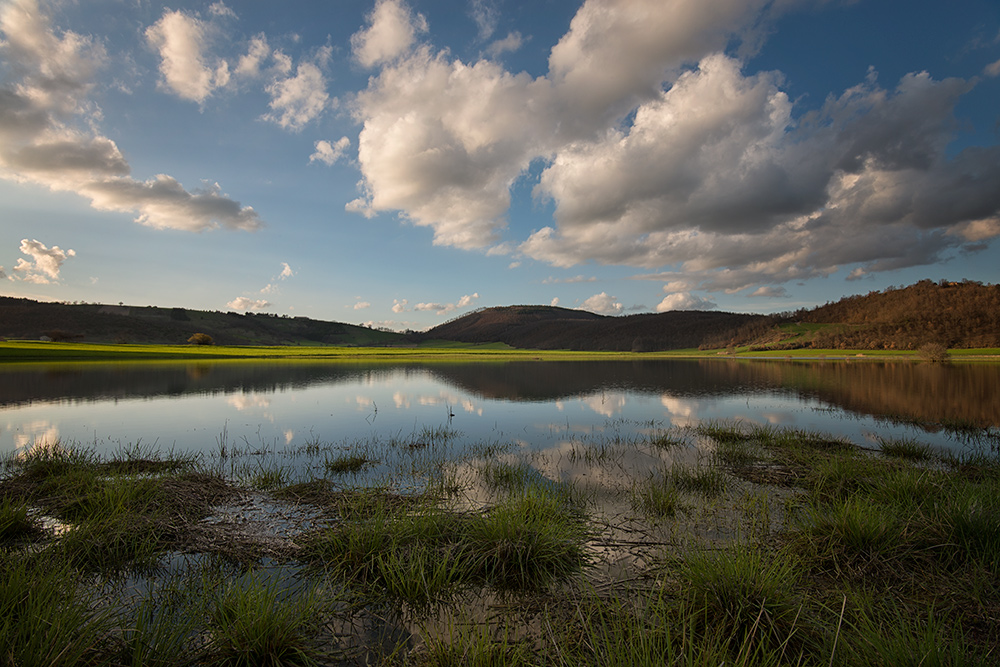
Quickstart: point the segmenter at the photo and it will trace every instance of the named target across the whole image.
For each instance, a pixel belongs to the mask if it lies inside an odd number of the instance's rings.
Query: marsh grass
[[[716,467],[705,465],[688,466],[681,464],[674,464],[670,471],[670,481],[681,491],[698,494],[708,498],[716,498],[726,490],[726,478],[724,472]]]
[[[0,497],[0,545],[5,543],[28,538],[39,534],[41,529],[37,521],[30,516],[28,504],[22,501],[18,501],[5,497]]]
[[[200,460],[171,454],[163,460],[147,448],[124,449],[108,460],[61,445],[2,460],[0,526],[44,513],[71,524],[61,537],[37,533],[0,541],[0,664],[184,665],[189,664],[336,664],[345,641],[380,665],[763,665],[990,664],[1000,652],[995,618],[1000,617],[1000,463],[989,450],[925,457],[857,448],[820,433],[719,421],[681,432],[649,430],[639,437],[617,431],[570,438],[562,464],[590,463],[609,485],[602,496],[578,483],[564,483],[559,461],[531,449],[491,444],[463,449],[450,427],[364,443],[353,455],[390,459],[371,474],[345,478],[323,464],[336,456],[316,439],[309,472],[295,481],[287,474],[262,487],[275,502],[310,515],[311,526],[269,568],[258,558],[222,568],[208,554],[223,550],[189,540],[198,522],[235,493],[251,494],[253,464],[266,471],[292,470],[274,455],[249,465],[228,457],[225,465],[242,489]],[[693,464],[667,461],[672,443],[653,443],[662,434],[709,450]],[[180,552],[196,548],[193,565],[165,567]],[[395,637],[383,652],[375,645],[383,634]],[[626,465],[631,455],[654,466],[638,467]],[[153,581],[138,591],[120,582]],[[449,615],[458,621],[443,627],[434,620]]]
[[[669,480],[656,476],[651,476],[642,482],[636,484],[632,491],[632,504],[633,508],[655,521],[673,518],[682,507],[679,490]]]
[[[919,442],[911,438],[878,438],[878,442],[882,454],[912,461],[928,461],[934,458],[935,452],[929,445]]]
[[[511,496],[481,513],[457,513],[429,504],[422,504],[402,513],[385,502],[371,505],[360,511],[346,511],[338,524],[306,535],[302,541],[306,556],[314,563],[370,593],[380,594],[422,607],[442,600],[464,587],[478,583],[501,589],[537,589],[580,570],[586,561],[583,543],[587,535],[580,517],[570,512],[560,498],[531,487],[519,495]]]
[[[210,636],[203,664],[236,667],[303,666],[316,664],[317,652],[311,642],[317,617],[323,614],[322,600],[315,588],[283,590],[278,576],[265,578],[257,573],[250,573],[220,586],[208,611]]]
[[[371,463],[370,459],[364,455],[343,453],[343,454],[328,457],[324,459],[323,466],[326,471],[331,474],[343,474],[359,472]]]
[[[96,605],[96,595],[82,583],[79,574],[64,562],[34,558],[2,558],[0,562],[0,657],[4,664],[28,667],[47,665],[73,665],[88,664],[97,660],[114,624],[112,614]]]
[[[679,567],[683,580],[680,592],[698,632],[704,634],[718,633],[733,639],[740,648],[739,653],[758,646],[771,651],[782,651],[794,655],[813,631],[804,625],[803,603],[796,589],[801,572],[796,559],[791,553],[775,554],[745,545],[738,545],[728,551],[713,553],[694,553]]]

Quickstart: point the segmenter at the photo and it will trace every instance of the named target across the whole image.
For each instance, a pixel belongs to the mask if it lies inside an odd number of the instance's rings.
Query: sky
[[[523,304],[555,305],[612,315],[692,309],[766,313],[790,311],[923,279],[1000,281],[1000,4],[993,0],[432,0],[0,0],[0,294],[52,301],[146,305],[310,317],[401,330],[422,330],[483,307]]]

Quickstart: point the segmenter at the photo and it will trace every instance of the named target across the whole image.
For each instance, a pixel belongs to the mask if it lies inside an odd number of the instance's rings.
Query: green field
[[[396,360],[474,361],[479,360],[544,360],[548,361],[598,359],[707,358],[836,359],[920,360],[917,351],[812,349],[755,351],[739,348],[731,355],[724,350],[708,350],[686,349],[648,353],[515,349],[501,343],[483,344],[469,344],[446,341],[432,341],[412,346],[358,347],[352,346],[214,346],[135,344],[105,344],[28,341],[2,341],[0,345],[0,363],[51,361],[122,361],[248,359]],[[1000,348],[950,350],[949,355],[955,360],[996,359],[1000,356]]]

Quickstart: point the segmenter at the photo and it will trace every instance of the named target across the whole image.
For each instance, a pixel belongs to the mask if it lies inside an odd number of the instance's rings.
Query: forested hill
[[[419,334],[406,335],[340,323],[276,315],[91,304],[71,305],[0,296],[0,338],[47,338],[91,342],[184,343],[196,332],[209,334],[217,344],[243,344],[410,345],[431,339],[473,343],[505,343],[515,348],[626,351],[640,352],[689,348],[712,349],[886,349],[915,350],[930,343],[952,348],[1000,347],[1000,286],[973,282],[925,282],[852,296],[816,308],[777,315],[760,315],[705,311],[677,311],[613,317],[556,307],[524,305],[481,309]]]
[[[0,296],[0,338],[23,339],[38,339],[42,337],[64,341],[133,343],[185,344],[194,333],[206,333],[219,345],[285,345],[308,344],[333,345],[382,345],[404,341],[403,335],[354,325],[316,320],[303,317],[284,317],[266,314],[226,312],[144,306],[54,303]]]
[[[868,349],[916,349],[927,343],[936,343],[951,348],[971,348],[1000,347],[1000,286],[969,281],[953,282],[924,280],[909,286],[870,292],[864,295],[848,296],[836,302],[794,314],[792,319],[802,322],[842,326],[821,328],[811,346],[817,347]]]
[[[473,343],[501,342],[517,348],[625,351],[647,351],[705,347],[725,347],[726,343],[739,333],[764,332],[772,326],[772,319],[768,316],[704,311],[676,311],[665,313],[610,317],[583,311],[545,306],[520,306],[485,308],[434,328],[423,334],[421,338],[449,340]]]
[[[966,281],[962,283],[922,281],[913,285],[853,296],[812,309],[769,316],[700,311],[683,311],[615,317],[600,316],[589,312],[542,306],[513,306],[482,309],[429,330],[422,337],[469,342],[503,342],[518,348],[549,349],[651,351],[687,348],[714,349],[732,347],[758,350],[810,348],[825,349],[885,349],[916,350],[930,342],[952,348],[1000,347],[1000,286]]]

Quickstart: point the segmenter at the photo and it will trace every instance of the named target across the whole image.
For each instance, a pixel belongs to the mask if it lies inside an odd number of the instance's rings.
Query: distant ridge
[[[144,307],[117,305],[55,303],[0,296],[0,337],[16,339],[38,339],[44,337],[56,340],[74,340],[83,342],[185,344],[193,333],[206,333],[219,345],[380,345],[405,343],[404,335],[348,324],[266,314],[207,311],[178,308]]]
[[[502,342],[517,348],[617,351],[633,351],[640,352],[698,347],[710,342],[720,342],[721,346],[740,331],[752,329],[755,324],[767,329],[773,320],[768,316],[708,311],[675,311],[658,314],[642,314],[614,317],[556,307],[519,305],[515,306],[484,308],[433,328],[421,335],[422,339],[438,339],[472,343]]]
[[[421,333],[402,334],[342,323],[276,315],[117,305],[49,303],[0,295],[0,338],[80,340],[90,342],[184,344],[194,332],[210,334],[218,345],[411,345],[432,339],[468,343],[504,343],[516,348],[643,352],[691,348],[768,350],[812,349],[915,350],[930,343],[952,348],[1000,348],[1000,286],[970,281],[957,282],[924,280],[906,287],[895,287],[847,297],[819,307],[774,315],[762,315],[709,311],[677,311],[608,317],[585,311],[538,305],[519,305],[479,309]]]

